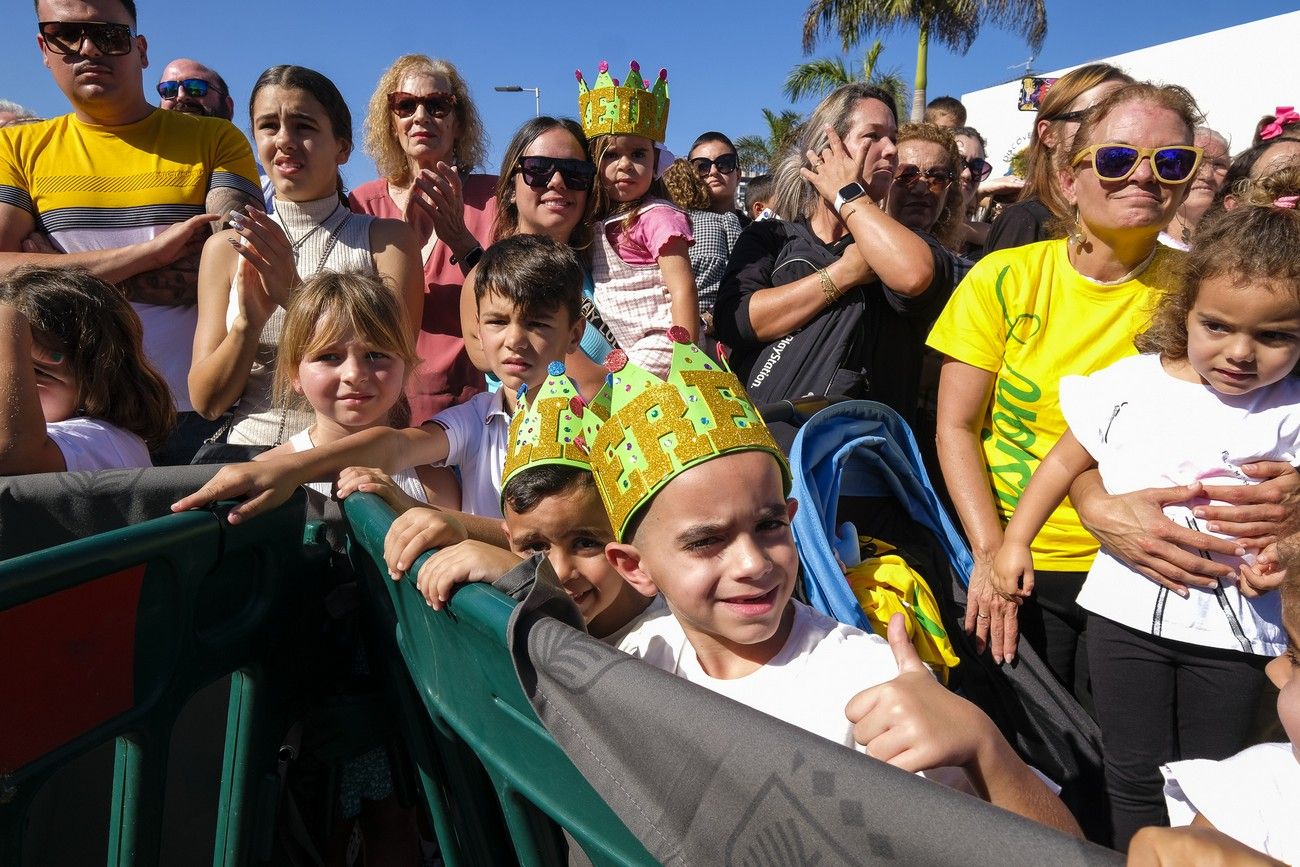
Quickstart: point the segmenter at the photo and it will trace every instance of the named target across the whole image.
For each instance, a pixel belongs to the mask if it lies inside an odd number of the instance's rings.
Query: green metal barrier
[[[462,588],[442,612],[433,612],[410,580],[395,582],[387,577],[382,556],[384,538],[394,513],[374,495],[353,494],[343,504],[355,538],[372,560],[362,576],[374,599],[386,599],[391,607],[393,638],[438,737],[433,756],[418,757],[427,806],[434,818],[444,859],[449,865],[500,863],[500,841],[484,840],[473,826],[474,816],[488,817],[495,811],[476,782],[478,769],[454,749],[458,742],[469,746],[488,773],[518,861],[527,866],[565,863],[553,821],[569,833],[595,865],[655,864],[645,849],[594,791],[540,723],[518,683],[507,644],[507,624],[515,602],[480,583]],[[442,763],[440,780],[429,771],[436,757]],[[427,554],[410,570],[413,575],[427,559]]]
[[[231,675],[211,864],[238,865],[269,857],[278,779],[275,774],[282,737],[297,710],[295,669],[298,614],[319,588],[315,579],[327,556],[323,546],[305,543],[302,496],[252,523],[231,527],[214,512],[198,511],[157,519],[0,563],[0,805],[0,864],[21,865],[33,801],[53,775],[106,744],[113,750],[107,865],[151,865],[160,863],[169,747],[178,716],[194,694]],[[208,853],[189,850],[184,863],[207,861]]]

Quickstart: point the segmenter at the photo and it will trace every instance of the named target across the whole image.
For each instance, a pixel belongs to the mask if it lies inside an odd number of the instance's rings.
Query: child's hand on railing
[[[417,577],[417,587],[434,611],[442,609],[458,585],[473,582],[494,582],[522,562],[519,557],[507,550],[477,540],[469,540],[438,551],[423,564]]]
[[[407,494],[390,476],[378,468],[362,467],[348,467],[341,472],[335,488],[336,499],[342,500],[351,494],[357,492],[371,493],[381,498],[399,516],[411,509],[420,507],[425,504]]]
[[[450,513],[426,506],[406,510],[396,518],[386,534],[384,546],[384,559],[390,575],[395,580],[399,580],[412,566],[421,555],[430,550],[447,548],[468,539],[468,532],[460,520]]]

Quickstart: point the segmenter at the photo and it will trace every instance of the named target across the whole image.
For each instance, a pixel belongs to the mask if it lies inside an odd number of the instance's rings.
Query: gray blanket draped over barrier
[[[901,864],[910,865],[1098,865],[1123,863],[1118,853],[1078,840],[880,762],[755,711],[629,657],[585,634],[571,602],[540,568],[532,594],[517,608],[511,624],[511,647],[520,681],[542,722],[586,778],[658,861],[671,865],[812,865]]]

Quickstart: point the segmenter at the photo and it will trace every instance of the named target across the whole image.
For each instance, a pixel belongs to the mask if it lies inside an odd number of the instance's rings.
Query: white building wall
[[[1234,154],[1249,146],[1257,121],[1280,105],[1300,105],[1300,83],[1297,79],[1296,55],[1300,41],[1300,10],[1110,57],[1101,58],[1039,75],[1054,78],[1088,62],[1107,61],[1140,80],[1179,84],[1190,90],[1207,116],[1207,125],[1229,136]],[[965,94],[961,98],[968,111],[968,122],[979,130],[988,142],[987,154],[995,176],[1007,173],[1009,158],[1028,143],[1036,112],[1017,110],[1022,80],[1018,80]],[[1134,9],[1139,16],[1148,12],[1139,6]]]

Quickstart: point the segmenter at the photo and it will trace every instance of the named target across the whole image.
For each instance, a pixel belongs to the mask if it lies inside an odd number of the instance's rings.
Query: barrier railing
[[[442,612],[433,612],[410,580],[395,582],[386,576],[382,558],[384,536],[394,517],[390,509],[374,495],[351,495],[344,503],[354,538],[370,557],[363,580],[377,596],[386,598],[394,619],[392,635],[425,711],[439,733],[438,752],[447,773],[440,789],[426,784],[426,798],[437,821],[440,843],[446,863],[499,863],[501,840],[482,840],[482,827],[477,832],[451,813],[455,803],[468,818],[491,816],[499,806],[519,863],[526,865],[557,865],[565,862],[553,822],[565,830],[595,864],[651,864],[655,862],[604,801],[594,791],[541,724],[520,687],[507,644],[507,625],[515,602],[481,583],[462,588]],[[497,803],[477,783],[481,771],[461,747],[467,745],[488,773]],[[481,860],[485,849],[496,856],[490,861]],[[411,569],[415,575],[427,555]]]
[[[296,625],[305,602],[320,589],[315,579],[326,557],[322,546],[305,542],[302,497],[248,525],[229,526],[215,512],[193,512],[165,517],[0,562],[0,790],[0,863],[18,865],[48,860],[35,848],[42,835],[80,835],[101,840],[85,846],[110,865],[151,865],[174,859],[163,855],[164,807],[169,804],[169,784],[185,768],[167,768],[178,718],[194,695],[227,677],[231,678],[224,719],[202,721],[223,739],[210,861],[215,865],[241,864],[270,856],[278,752],[285,729],[297,711],[293,660],[301,656]],[[82,775],[66,815],[36,815],[32,809],[47,783],[96,750],[112,752],[108,833],[78,820],[97,813],[83,793],[96,787]],[[208,860],[193,840],[180,840],[187,864]],[[173,802],[168,817],[180,812]]]

